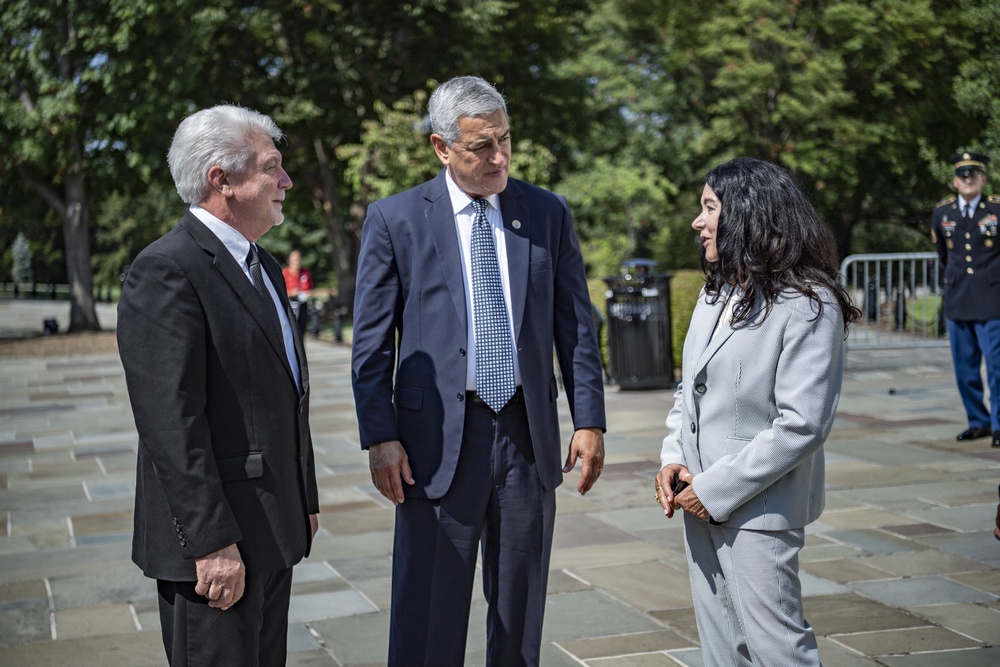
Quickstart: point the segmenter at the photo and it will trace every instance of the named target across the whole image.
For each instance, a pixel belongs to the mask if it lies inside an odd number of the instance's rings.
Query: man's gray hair
[[[428,111],[433,132],[441,136],[450,147],[461,135],[459,120],[465,117],[482,117],[489,116],[501,111],[506,115],[507,111],[503,96],[491,85],[482,78],[474,76],[459,76],[440,85],[431,96],[428,105]]]
[[[215,165],[232,174],[241,174],[255,154],[252,142],[256,134],[263,133],[271,137],[272,141],[279,141],[283,136],[280,129],[270,117],[255,111],[234,105],[218,105],[195,113],[182,120],[176,131],[167,154],[168,165],[178,193],[183,201],[189,204],[197,204],[207,199],[211,187],[207,177],[208,171]]]

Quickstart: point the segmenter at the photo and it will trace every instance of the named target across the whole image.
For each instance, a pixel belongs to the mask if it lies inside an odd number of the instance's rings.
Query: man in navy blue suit
[[[483,586],[487,603],[487,665],[538,665],[557,487],[580,458],[582,469],[578,490],[582,495],[592,487],[603,469],[605,417],[602,372],[582,257],[566,199],[508,176],[511,153],[509,121],[503,97],[480,77],[458,77],[439,86],[429,101],[433,149],[445,168],[431,181],[370,205],[364,225],[355,306],[352,374],[362,448],[368,450],[373,483],[396,507],[389,655],[389,665],[463,665],[477,555],[481,548]],[[575,427],[564,464],[559,432],[553,349],[556,353]]]

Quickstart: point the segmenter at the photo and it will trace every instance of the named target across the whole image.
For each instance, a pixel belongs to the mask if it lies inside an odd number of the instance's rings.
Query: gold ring
[[[658,494],[658,493],[654,495],[654,501],[658,503],[660,503],[660,498]]]

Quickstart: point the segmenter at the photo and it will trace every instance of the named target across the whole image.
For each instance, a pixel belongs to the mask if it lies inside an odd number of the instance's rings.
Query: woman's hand
[[[667,518],[672,518],[675,510],[681,506],[676,503],[677,496],[674,491],[677,487],[677,482],[685,482],[688,486],[694,478],[685,466],[678,464],[669,464],[661,469],[657,474],[655,480],[655,493],[654,498],[662,507]]]
[[[702,504],[695,491],[694,486],[690,484],[679,494],[675,498],[675,504],[688,513],[707,522],[711,518],[709,513]]]

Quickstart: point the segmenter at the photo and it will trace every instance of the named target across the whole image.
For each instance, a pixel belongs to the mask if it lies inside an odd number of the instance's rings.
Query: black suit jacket
[[[362,447],[393,440],[401,441],[408,456],[416,484],[403,486],[409,496],[440,499],[451,485],[461,447],[465,415],[467,316],[464,274],[452,207],[443,169],[434,180],[370,205],[364,226],[358,273],[352,349],[353,383]],[[553,349],[558,361],[575,428],[605,427],[603,377],[582,256],[566,200],[552,193],[512,178],[499,196],[504,226],[516,347],[535,461],[544,488],[553,489],[563,480]]]
[[[292,327],[304,391],[299,397],[276,321],[228,249],[189,211],[175,228],[141,252],[130,266],[118,308],[118,343],[139,438],[133,559],[148,577],[178,581],[195,581],[194,559],[236,542],[249,575],[289,568],[308,554],[310,543],[309,515],[318,511],[315,469],[308,419],[309,383],[305,355],[298,327]],[[289,312],[278,263],[261,250],[261,263]]]

